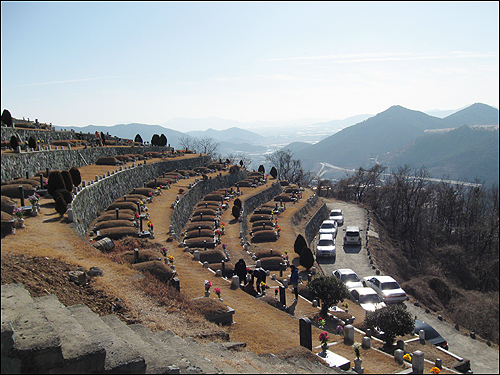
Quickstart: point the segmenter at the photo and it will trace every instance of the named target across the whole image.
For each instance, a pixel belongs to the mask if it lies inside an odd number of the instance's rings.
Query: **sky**
[[[368,113],[377,114],[396,104],[418,111],[459,109],[477,102],[499,107],[499,2],[164,2],[15,2],[1,1],[1,107],[10,111],[14,118],[29,118],[61,126],[112,125],[126,123],[161,124],[173,118],[199,118],[216,117],[244,122],[261,121],[285,121],[306,118],[332,120]],[[204,129],[175,129],[183,131]]]

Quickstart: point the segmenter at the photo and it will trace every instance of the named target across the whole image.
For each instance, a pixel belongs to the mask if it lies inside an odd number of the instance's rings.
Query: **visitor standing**
[[[247,269],[245,261],[243,259],[239,259],[239,260],[235,265],[235,272],[236,274],[239,278],[239,282],[245,284],[246,280],[246,277]]]

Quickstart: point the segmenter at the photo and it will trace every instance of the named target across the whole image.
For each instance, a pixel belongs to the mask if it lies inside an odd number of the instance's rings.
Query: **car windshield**
[[[334,224],[332,223],[326,223],[322,225],[321,228],[324,229],[330,229],[335,228]]]
[[[318,241],[318,246],[332,246],[334,245],[334,241],[330,239],[322,239]]]
[[[365,304],[371,303],[376,304],[381,302],[381,300],[379,296],[375,294],[370,294],[368,295],[364,295],[360,296],[359,302]]]
[[[359,236],[359,232],[346,232],[346,236],[353,237],[355,237]]]
[[[358,282],[360,281],[359,277],[355,274],[345,274],[341,276],[341,280],[344,282]]]
[[[397,282],[386,282],[381,284],[381,289],[384,290],[398,289],[400,288]]]

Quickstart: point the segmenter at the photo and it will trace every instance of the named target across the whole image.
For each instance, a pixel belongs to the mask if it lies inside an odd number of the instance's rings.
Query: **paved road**
[[[360,278],[371,275],[375,275],[375,271],[370,264],[366,250],[366,241],[367,213],[365,209],[361,208],[354,204],[342,202],[336,203],[326,203],[329,210],[339,208],[343,210],[344,214],[344,225],[340,227],[337,237],[337,254],[335,263],[332,259],[325,258],[321,258],[317,260],[325,275],[331,275],[334,270],[341,268],[349,268],[354,270]],[[471,360],[471,368],[474,373],[499,373],[499,350],[492,347],[488,347],[485,343],[470,338],[455,330],[454,326],[447,322],[439,320],[431,314],[427,314],[424,310],[410,303],[406,302],[407,309],[414,316],[426,322],[436,329],[449,343],[449,347],[451,352],[457,355]],[[349,225],[358,225],[362,230],[362,246],[343,248],[343,229]],[[314,252],[316,239],[312,246]],[[375,233],[369,232],[370,236],[376,235]]]

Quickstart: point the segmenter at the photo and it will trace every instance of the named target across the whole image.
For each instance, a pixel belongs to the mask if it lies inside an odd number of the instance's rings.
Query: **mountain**
[[[206,129],[217,129],[221,130],[236,127],[241,128],[245,127],[246,123],[241,122],[233,120],[222,119],[217,117],[211,117],[207,118],[201,118],[197,119],[187,118],[173,118],[159,125],[173,129],[204,129],[200,131],[203,131]]]
[[[334,165],[349,168],[356,168],[367,165],[369,158],[395,150],[405,145],[424,133],[427,128],[438,129],[441,119],[426,114],[422,112],[410,110],[400,106],[393,106],[385,111],[355,125],[345,128],[331,136],[309,147],[298,152],[295,156],[301,160],[303,165],[307,169],[313,169],[315,164],[322,162],[327,162]]]
[[[481,182],[486,184],[499,183],[499,132],[498,127],[492,129],[482,128],[473,128],[466,125],[443,133],[430,133],[418,138],[402,150],[387,158],[383,157],[378,160],[381,164],[400,165],[407,164],[412,167],[420,167],[424,165],[434,178],[444,178],[460,181],[466,180],[470,182],[477,178]]]
[[[256,133],[236,127],[232,127],[224,130],[217,130],[210,128],[204,131],[190,131],[186,133],[190,136],[200,138],[204,137],[208,137],[213,138],[219,141],[236,142],[241,141],[243,142],[258,143],[264,139],[264,137]]]
[[[443,121],[444,124],[443,127],[456,127],[464,125],[499,125],[499,113],[498,109],[492,107],[481,103],[476,103],[455,113],[444,118]]]
[[[430,164],[433,168],[433,177],[440,178],[445,174],[461,179],[466,178],[470,181],[477,177],[489,180],[488,176],[492,173],[490,169],[485,170],[478,165],[465,168],[460,167],[473,163],[464,163],[467,157],[498,166],[498,154],[494,154],[495,149],[491,139],[495,133],[488,132],[474,133],[471,139],[471,147],[467,147],[459,142],[466,142],[466,139],[452,141],[453,135],[443,133],[446,138],[435,142],[431,135],[438,136],[425,130],[436,130],[459,127],[466,123],[473,125],[498,125],[498,109],[480,103],[476,103],[442,119],[399,106],[394,106],[364,121],[344,129],[317,143],[296,152],[293,157],[300,159],[304,168],[308,170],[318,170],[321,161],[343,168],[354,169],[361,167],[367,168],[376,160],[380,162],[390,162],[391,167],[410,162],[416,166]],[[440,162],[446,163],[446,167],[438,168]],[[486,142],[483,150],[480,142]],[[484,153],[484,160],[480,157]]]
[[[107,133],[112,136],[115,136],[126,139],[134,139],[138,133],[144,141],[151,141],[153,135],[156,134],[160,135],[163,134],[167,137],[167,143],[176,148],[178,147],[179,138],[184,135],[183,133],[175,130],[165,128],[161,126],[136,123],[132,123],[130,124],[120,124],[112,126],[102,126],[90,125],[83,127],[61,127],[55,126],[56,130],[67,129],[72,129],[76,132],[88,133],[94,133],[97,131]]]

